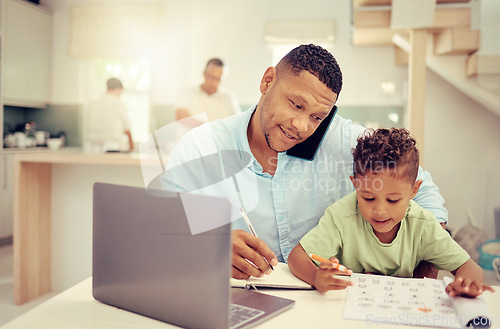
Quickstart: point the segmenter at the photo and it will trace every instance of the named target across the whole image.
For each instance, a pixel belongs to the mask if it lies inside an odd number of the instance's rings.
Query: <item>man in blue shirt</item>
[[[290,252],[306,232],[316,225],[328,206],[354,190],[349,180],[353,170],[351,149],[355,146],[357,137],[364,129],[337,115],[332,120],[324,136],[312,136],[336,109],[335,105],[342,86],[341,70],[332,54],[317,45],[301,45],[290,52],[274,67],[270,67],[266,70],[260,83],[261,96],[257,105],[242,113],[228,118],[214,121],[194,129],[182,138],[171,153],[167,168],[161,179],[163,186],[181,192],[193,192],[224,196],[230,199],[233,205],[233,244],[232,277],[242,279],[252,276],[260,277],[271,272],[269,264],[274,265],[279,261],[286,262]],[[443,225],[447,222],[447,212],[443,205],[444,201],[428,173],[419,168],[418,178],[424,181],[414,200],[423,207],[431,211]],[[258,237],[253,235],[239,213],[240,207],[245,209]],[[318,141],[304,150],[297,151],[298,145],[307,145],[306,141]],[[189,223],[193,228],[197,223]]]

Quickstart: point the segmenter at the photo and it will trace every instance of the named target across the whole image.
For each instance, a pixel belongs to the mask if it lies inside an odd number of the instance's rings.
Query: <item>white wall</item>
[[[184,85],[200,82],[204,64],[210,56],[221,56],[231,70],[224,84],[236,94],[242,104],[255,104],[259,98],[258,84],[264,71],[271,63],[271,52],[264,44],[263,33],[266,20],[275,19],[293,19],[332,18],[336,20],[337,38],[333,52],[342,68],[344,76],[344,87],[339,98],[340,112],[343,105],[371,105],[400,104],[404,101],[401,89],[402,83],[407,77],[407,68],[394,66],[393,47],[352,47],[351,42],[350,17],[350,2],[343,0],[312,0],[307,2],[284,0],[254,0],[250,1],[208,0],[130,0],[126,3],[143,2],[164,3],[166,18],[164,37],[164,58],[158,58],[154,63],[153,104],[172,104],[175,100],[179,89]],[[499,118],[460,93],[429,71],[427,84],[426,133],[425,165],[441,188],[450,212],[451,226],[457,227],[465,222],[464,199],[471,198],[471,206],[478,220],[493,218],[493,207],[500,206],[500,196],[496,187],[500,182],[493,169],[499,160]],[[80,61],[67,57],[70,27],[69,14],[72,5],[104,2],[101,0],[45,0],[54,10],[54,54],[52,92],[53,104],[82,104]],[[398,89],[395,95],[389,98],[382,93],[380,86],[381,81],[394,81]],[[465,177],[475,184],[459,187],[457,177]],[[117,0],[107,0],[106,3],[124,3]],[[451,168],[458,171],[456,175],[449,174]],[[450,141],[445,146],[439,141]]]
[[[492,55],[490,54],[499,55],[500,53],[500,44],[498,41],[498,31],[500,31],[500,20],[498,19],[498,15],[500,12],[500,1],[496,0],[481,0],[479,5],[480,7],[480,20],[481,38],[480,42],[481,46],[479,53],[485,55]]]
[[[500,157],[500,117],[481,106],[452,87],[431,71],[427,69],[426,107],[425,156],[425,169],[430,172],[444,197],[449,214],[450,222],[449,226],[456,229],[468,222],[466,208],[470,207],[479,227],[485,229],[490,238],[494,238],[493,209],[500,206],[500,173],[499,169]]]
[[[252,104],[258,101],[259,94],[258,85],[262,74],[271,63],[271,51],[265,47],[263,38],[264,22],[269,19],[292,19],[333,18],[337,21],[337,38],[333,52],[342,68],[344,76],[344,87],[339,99],[340,111],[343,105],[393,105],[403,103],[401,84],[407,77],[407,68],[394,66],[393,47],[352,47],[350,25],[350,2],[345,0],[312,0],[308,1],[268,0],[236,1],[232,0],[151,0],[155,3],[165,3],[166,16],[163,57],[154,61],[153,103],[159,105],[174,103],[178,90],[184,85],[200,82],[203,66],[210,56],[221,56],[230,68],[230,72],[225,82],[226,87],[234,91],[242,104]],[[493,239],[493,208],[500,205],[500,174],[498,170],[500,159],[500,117],[493,114],[456,90],[429,70],[427,75],[426,126],[424,157],[426,161],[424,168],[431,172],[445,199],[450,215],[450,227],[457,228],[467,222],[466,207],[470,207],[480,226],[487,229]],[[52,103],[57,104],[83,104],[81,62],[68,57],[69,25],[69,11],[72,5],[105,2],[101,0],[47,0],[54,12],[54,53],[52,89]],[[61,207],[59,217],[55,219],[54,235],[61,237],[54,241],[55,246],[63,248],[62,230],[68,233],[71,229],[66,227],[68,207]],[[56,260],[55,267],[63,270],[72,254],[56,248],[53,255]],[[383,80],[396,82],[397,90],[395,95],[388,98],[382,94],[380,84]],[[60,185],[73,175],[61,166],[54,178]],[[79,195],[88,206],[90,200],[88,195]],[[89,263],[88,252],[82,260],[85,265]],[[67,183],[67,190],[76,189],[74,185]],[[109,179],[121,181],[114,173]],[[124,3],[119,0],[107,0],[106,2]],[[144,3],[149,0],[136,0],[131,2]],[[81,246],[89,248],[88,241]],[[70,284],[60,278],[63,285]],[[88,230],[88,223],[82,226]],[[60,206],[57,202],[52,209]],[[58,192],[53,191],[55,198]]]
[[[242,104],[255,104],[259,96],[258,84],[265,69],[271,65],[271,50],[265,47],[263,35],[265,21],[273,19],[295,19],[334,18],[337,23],[337,39],[334,52],[344,73],[345,85],[338,103],[350,105],[400,103],[400,85],[406,72],[405,68],[393,66],[393,52],[391,47],[351,47],[350,2],[343,0],[310,0],[306,5],[303,1],[277,0],[270,1],[266,0],[239,1],[225,0],[191,0],[187,1],[173,0],[130,0],[125,3],[164,3],[166,18],[162,56],[155,58],[152,96],[154,104],[172,104],[176,99],[179,89],[184,85],[201,82],[203,68],[209,57],[218,56],[224,59],[230,71],[224,84],[236,94]],[[50,0],[54,13],[54,63],[52,87],[52,100],[53,104],[83,103],[84,99],[81,91],[83,79],[79,61],[68,57],[70,26],[70,6],[94,3],[99,4],[105,2],[96,0]],[[388,100],[381,92],[380,83],[387,80],[394,81],[398,87],[398,93]],[[106,3],[123,3],[126,1],[106,0]]]

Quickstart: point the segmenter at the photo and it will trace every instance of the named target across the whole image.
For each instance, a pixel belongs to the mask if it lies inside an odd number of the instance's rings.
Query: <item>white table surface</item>
[[[178,327],[106,305],[95,300],[92,296],[92,279],[89,278],[56,296],[3,326],[2,329],[29,328],[47,328],[54,329],[83,328],[87,329],[140,328],[178,328]],[[344,329],[353,328],[381,328],[385,329],[396,328],[425,328],[416,326],[389,325],[385,324],[382,326],[362,321],[347,320],[342,318],[342,314],[346,295],[346,291],[331,291],[325,294],[315,291],[263,290],[263,292],[286,298],[294,299],[296,303],[292,308],[261,324],[257,328],[340,328]],[[489,307],[490,317],[492,321],[492,328],[500,328],[500,286],[496,286],[496,293],[485,293],[484,295]]]

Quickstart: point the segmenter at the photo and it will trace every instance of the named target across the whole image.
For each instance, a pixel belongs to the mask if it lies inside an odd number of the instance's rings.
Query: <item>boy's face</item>
[[[384,171],[376,174],[369,172],[366,175],[357,177],[350,177],[356,191],[359,208],[362,215],[371,225],[375,234],[382,243],[390,243],[395,237],[399,228],[399,224],[405,216],[409,202],[417,193],[422,181],[420,180],[412,184],[407,177],[400,177],[393,175],[393,169],[384,169]]]

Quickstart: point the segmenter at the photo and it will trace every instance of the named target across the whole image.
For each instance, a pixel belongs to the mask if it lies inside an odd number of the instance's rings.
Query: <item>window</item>
[[[140,60],[129,60],[97,59],[95,60],[90,60],[88,72],[89,76],[88,80],[89,100],[97,98],[106,91],[106,80],[112,77],[115,77],[121,80],[124,86],[124,91],[121,98],[125,103],[127,107],[131,124],[131,130],[133,138],[136,143],[141,141],[148,136],[150,129],[150,109],[151,105],[150,96],[150,71],[151,65],[150,61],[146,59]]]
[[[140,141],[148,135],[150,123],[150,86],[151,60],[158,52],[158,46],[163,38],[165,19],[165,5],[161,3],[147,3],[127,4],[117,0],[117,4],[88,4],[72,6],[70,13],[71,26],[70,31],[69,50],[70,56],[81,61],[81,90],[83,101],[87,102],[98,97],[105,92],[106,87],[105,83],[108,78],[115,77],[121,80],[124,85],[124,91],[121,97],[128,107],[132,128],[132,135],[136,143]],[[84,128],[86,123],[82,119]]]
[[[275,44],[271,46],[272,52],[272,66],[276,66],[279,61],[290,51],[294,48],[298,46],[300,44]],[[330,51],[332,50],[331,45],[321,44],[317,44],[320,46]]]
[[[282,57],[295,47],[301,44],[313,43],[331,51],[333,47],[335,39],[335,21],[330,19],[300,20],[272,20],[265,22],[264,41],[267,46],[272,49],[273,65],[276,65]]]

